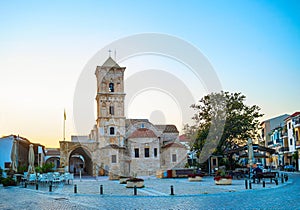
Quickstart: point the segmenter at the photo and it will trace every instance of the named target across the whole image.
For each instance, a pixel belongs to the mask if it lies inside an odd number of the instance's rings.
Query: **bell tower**
[[[97,66],[95,74],[97,79],[97,93],[96,97],[97,105],[97,124],[98,136],[97,140],[101,148],[109,145],[117,145],[123,147],[125,135],[125,125],[124,102],[125,98],[124,87],[124,72],[126,67],[121,67],[109,56],[102,66]]]

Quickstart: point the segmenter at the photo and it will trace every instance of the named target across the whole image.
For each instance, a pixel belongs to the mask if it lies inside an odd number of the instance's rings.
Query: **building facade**
[[[283,169],[285,165],[293,165],[297,171],[299,168],[300,163],[299,156],[299,152],[300,144],[299,140],[300,124],[300,112],[296,112],[291,115],[284,115],[265,121],[261,124],[262,128],[261,137],[261,143],[265,144],[269,148],[275,149],[276,152],[272,155],[272,159],[268,160],[268,165],[272,166],[276,168],[281,168]],[[274,123],[271,125],[272,121]]]
[[[271,167],[277,167],[283,164],[283,156],[281,151],[283,146],[282,133],[282,128],[284,127],[285,123],[285,119],[289,116],[288,114],[284,114],[264,121],[260,124],[261,128],[260,136],[259,141],[259,145],[276,150],[275,154],[272,155],[272,158],[264,160],[263,165]]]
[[[44,163],[45,151],[45,147],[42,145],[30,142],[29,140],[23,137],[15,135],[8,135],[10,136],[5,136],[1,138],[0,139],[0,167],[3,169],[7,170],[11,168],[12,166],[12,159],[11,155],[14,142],[15,140],[16,146],[16,153],[15,157],[16,161],[16,166],[18,169],[18,171],[22,170],[27,170],[28,166],[28,161],[29,145],[33,143],[33,147],[35,156],[35,166],[42,166]]]
[[[97,107],[97,116],[96,123],[88,137],[73,137],[72,142],[64,141],[60,141],[60,147],[61,165],[68,170],[71,169],[70,159],[79,154],[84,160],[82,167],[78,169],[92,176],[107,174],[113,179],[119,176],[148,175],[153,175],[159,170],[166,170],[175,167],[183,167],[186,163],[186,149],[179,141],[179,133],[175,125],[154,125],[146,119],[126,119],[125,114],[125,106],[124,77],[125,67],[120,67],[110,56],[102,66],[97,66],[95,73],[97,81],[97,93],[96,97]]]

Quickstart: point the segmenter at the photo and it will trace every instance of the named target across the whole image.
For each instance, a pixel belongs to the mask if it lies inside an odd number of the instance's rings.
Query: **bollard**
[[[25,180],[24,188],[27,188],[27,182]]]
[[[49,192],[52,192],[52,184],[50,182],[49,188]]]
[[[134,186],[134,195],[137,195],[137,188],[138,187]]]
[[[250,180],[249,185],[249,189],[252,189],[252,184]]]
[[[39,187],[37,182],[36,185],[36,190],[38,190],[38,186]]]
[[[103,195],[103,185],[100,185],[100,194]]]
[[[245,189],[248,189],[248,182],[246,178],[245,181]]]
[[[288,175],[286,174],[284,175],[285,181],[286,183],[288,180]]]
[[[170,196],[171,195],[174,195],[174,189],[173,185],[170,186],[171,192]]]
[[[75,183],[74,188],[74,193],[77,193],[77,185]]]
[[[265,181],[263,181],[263,188],[265,188]]]

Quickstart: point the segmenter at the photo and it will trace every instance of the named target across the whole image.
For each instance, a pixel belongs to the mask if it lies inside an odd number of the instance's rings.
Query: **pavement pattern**
[[[143,177],[145,180],[145,188],[138,189],[136,197],[133,194],[133,189],[128,188],[116,181],[110,181],[105,177],[99,177],[97,180],[93,178],[75,179],[74,183],[57,185],[53,187],[52,192],[49,192],[49,187],[40,185],[37,191],[35,185],[29,185],[26,189],[22,186],[12,187],[0,187],[0,209],[300,209],[300,204],[297,202],[300,197],[300,173],[288,173],[290,179],[286,182],[282,183],[280,178],[278,186],[267,178],[266,185],[264,189],[262,184],[252,184],[252,189],[245,189],[245,180],[233,180],[233,185],[223,186],[218,186],[214,184],[213,177],[204,177],[201,182],[188,182],[187,178],[171,179],[157,179],[153,177]],[[175,195],[170,195],[170,186],[173,185]],[[100,195],[100,185],[103,185],[103,195]],[[77,187],[77,194],[74,193],[74,187],[75,183]]]

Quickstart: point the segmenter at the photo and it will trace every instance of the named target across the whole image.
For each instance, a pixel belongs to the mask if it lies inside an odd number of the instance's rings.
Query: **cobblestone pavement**
[[[297,201],[300,197],[300,174],[296,173],[289,173],[289,180],[283,184],[279,181],[278,186],[268,180],[264,189],[261,184],[252,184],[252,189],[245,190],[245,180],[233,180],[233,184],[228,186],[216,186],[213,182],[213,177],[206,177],[200,182],[188,182],[187,179],[156,179],[152,177],[144,177],[145,181],[145,188],[138,190],[138,196],[133,196],[133,189],[129,189],[115,181],[108,181],[106,177],[102,177],[97,180],[93,179],[75,180],[73,184],[54,186],[53,192],[49,192],[48,186],[40,186],[37,191],[34,185],[30,186],[26,189],[22,187],[0,187],[0,209],[300,209],[300,206]],[[170,185],[174,186],[175,196],[170,196]],[[100,185],[103,185],[104,196],[99,194]],[[74,194],[74,184],[77,184],[77,194]]]

